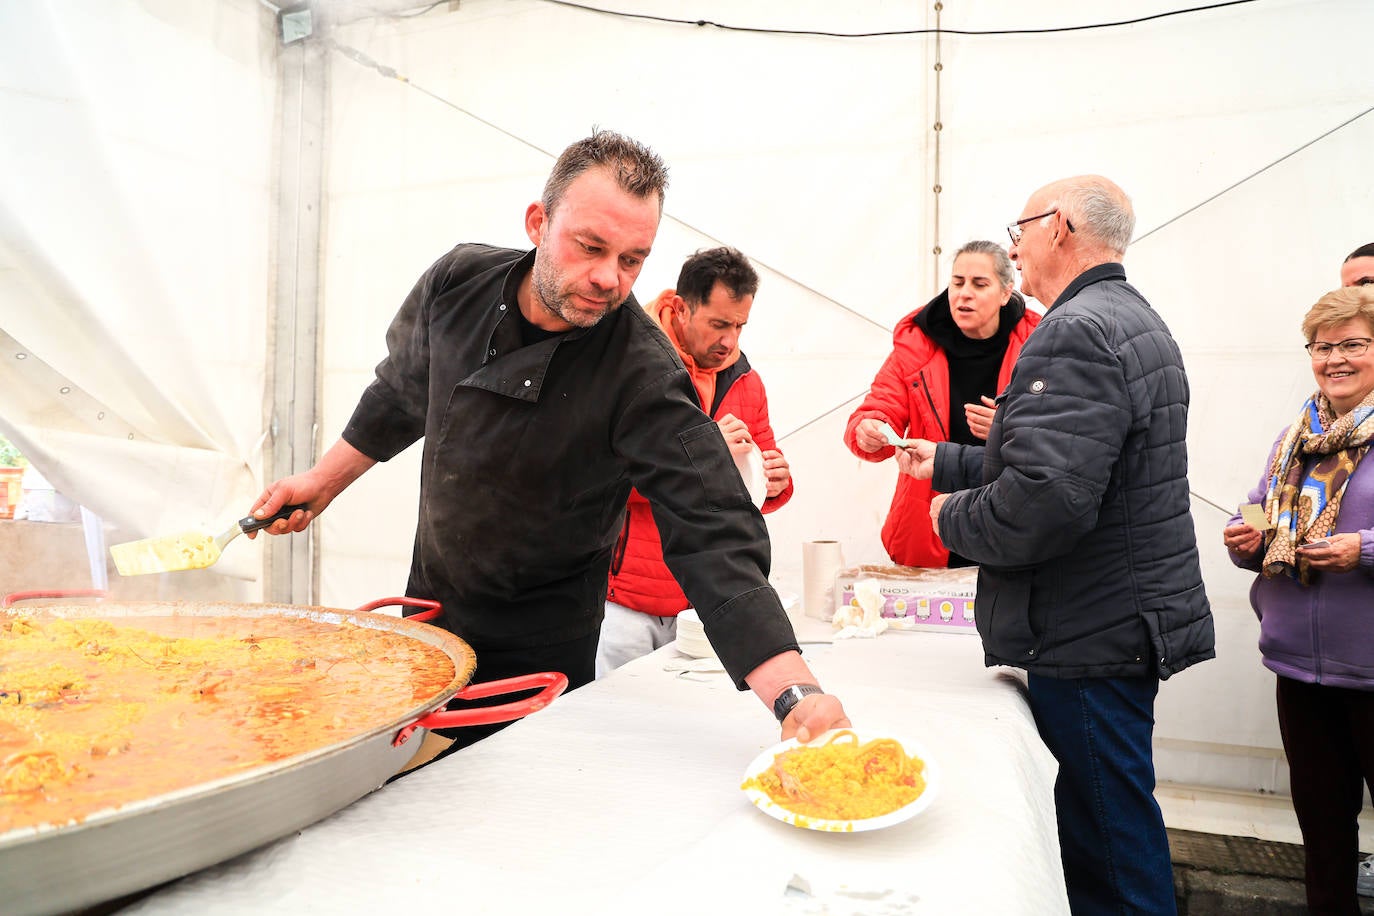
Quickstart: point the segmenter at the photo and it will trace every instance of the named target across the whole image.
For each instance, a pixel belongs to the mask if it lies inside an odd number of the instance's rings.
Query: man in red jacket
[[[644,307],[669,337],[690,374],[702,409],[716,420],[733,454],[742,461],[755,449],[760,451],[767,484],[761,512],[774,512],[791,498],[793,487],[788,463],[777,447],[769,421],[765,387],[739,348],[739,338],[748,319],[759,277],[743,254],[730,247],[698,251],[682,265],[676,289],[666,290]],[[596,665],[597,677],[675,639],[677,615],[690,605],[665,563],[659,533],[650,504],[636,489],[629,497],[623,529],[612,563]]]

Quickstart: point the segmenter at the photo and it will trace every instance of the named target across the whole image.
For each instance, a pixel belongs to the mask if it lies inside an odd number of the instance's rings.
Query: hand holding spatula
[[[280,519],[288,519],[295,511],[308,509],[307,505],[286,505],[271,517],[259,519],[250,515],[236,522],[220,534],[214,535],[201,531],[190,531],[168,536],[140,540],[112,546],[109,550],[122,577],[210,567],[218,561],[225,546],[239,535],[263,529]]]

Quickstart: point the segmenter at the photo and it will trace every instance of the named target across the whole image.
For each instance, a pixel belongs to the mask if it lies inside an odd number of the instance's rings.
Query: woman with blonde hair
[[[1280,434],[1248,502],[1261,505],[1269,527],[1262,531],[1233,516],[1222,535],[1235,565],[1258,572],[1250,598],[1260,622],[1260,649],[1264,665],[1277,674],[1277,714],[1289,764],[1292,799],[1305,845],[1308,910],[1315,914],[1358,914],[1357,886],[1358,824],[1365,784],[1374,792],[1374,461],[1367,458],[1374,431],[1374,287],[1350,287],[1327,293],[1309,310],[1302,323],[1317,389],[1304,403],[1295,421]]]

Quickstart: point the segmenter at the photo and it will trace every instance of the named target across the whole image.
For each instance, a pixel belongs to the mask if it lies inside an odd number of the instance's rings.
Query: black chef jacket
[[[768,578],[769,538],[716,425],[700,409],[687,372],[667,338],[632,297],[595,325],[522,347],[516,291],[533,264],[534,253],[464,243],[441,258],[419,279],[387,331],[388,352],[343,432],[343,438],[366,456],[384,462],[424,437],[419,515],[408,594],[442,602],[445,626],[477,648],[508,650],[585,638],[600,629],[611,555],[632,484],[650,500],[663,540],[665,560],[699,614],[714,648],[740,690],[746,674],[767,659],[798,644]]]

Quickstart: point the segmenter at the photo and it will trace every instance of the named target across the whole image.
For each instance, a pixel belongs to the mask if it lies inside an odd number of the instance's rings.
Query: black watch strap
[[[822,687],[812,684],[792,685],[783,690],[773,702],[773,711],[780,724],[806,696],[823,693]]]

